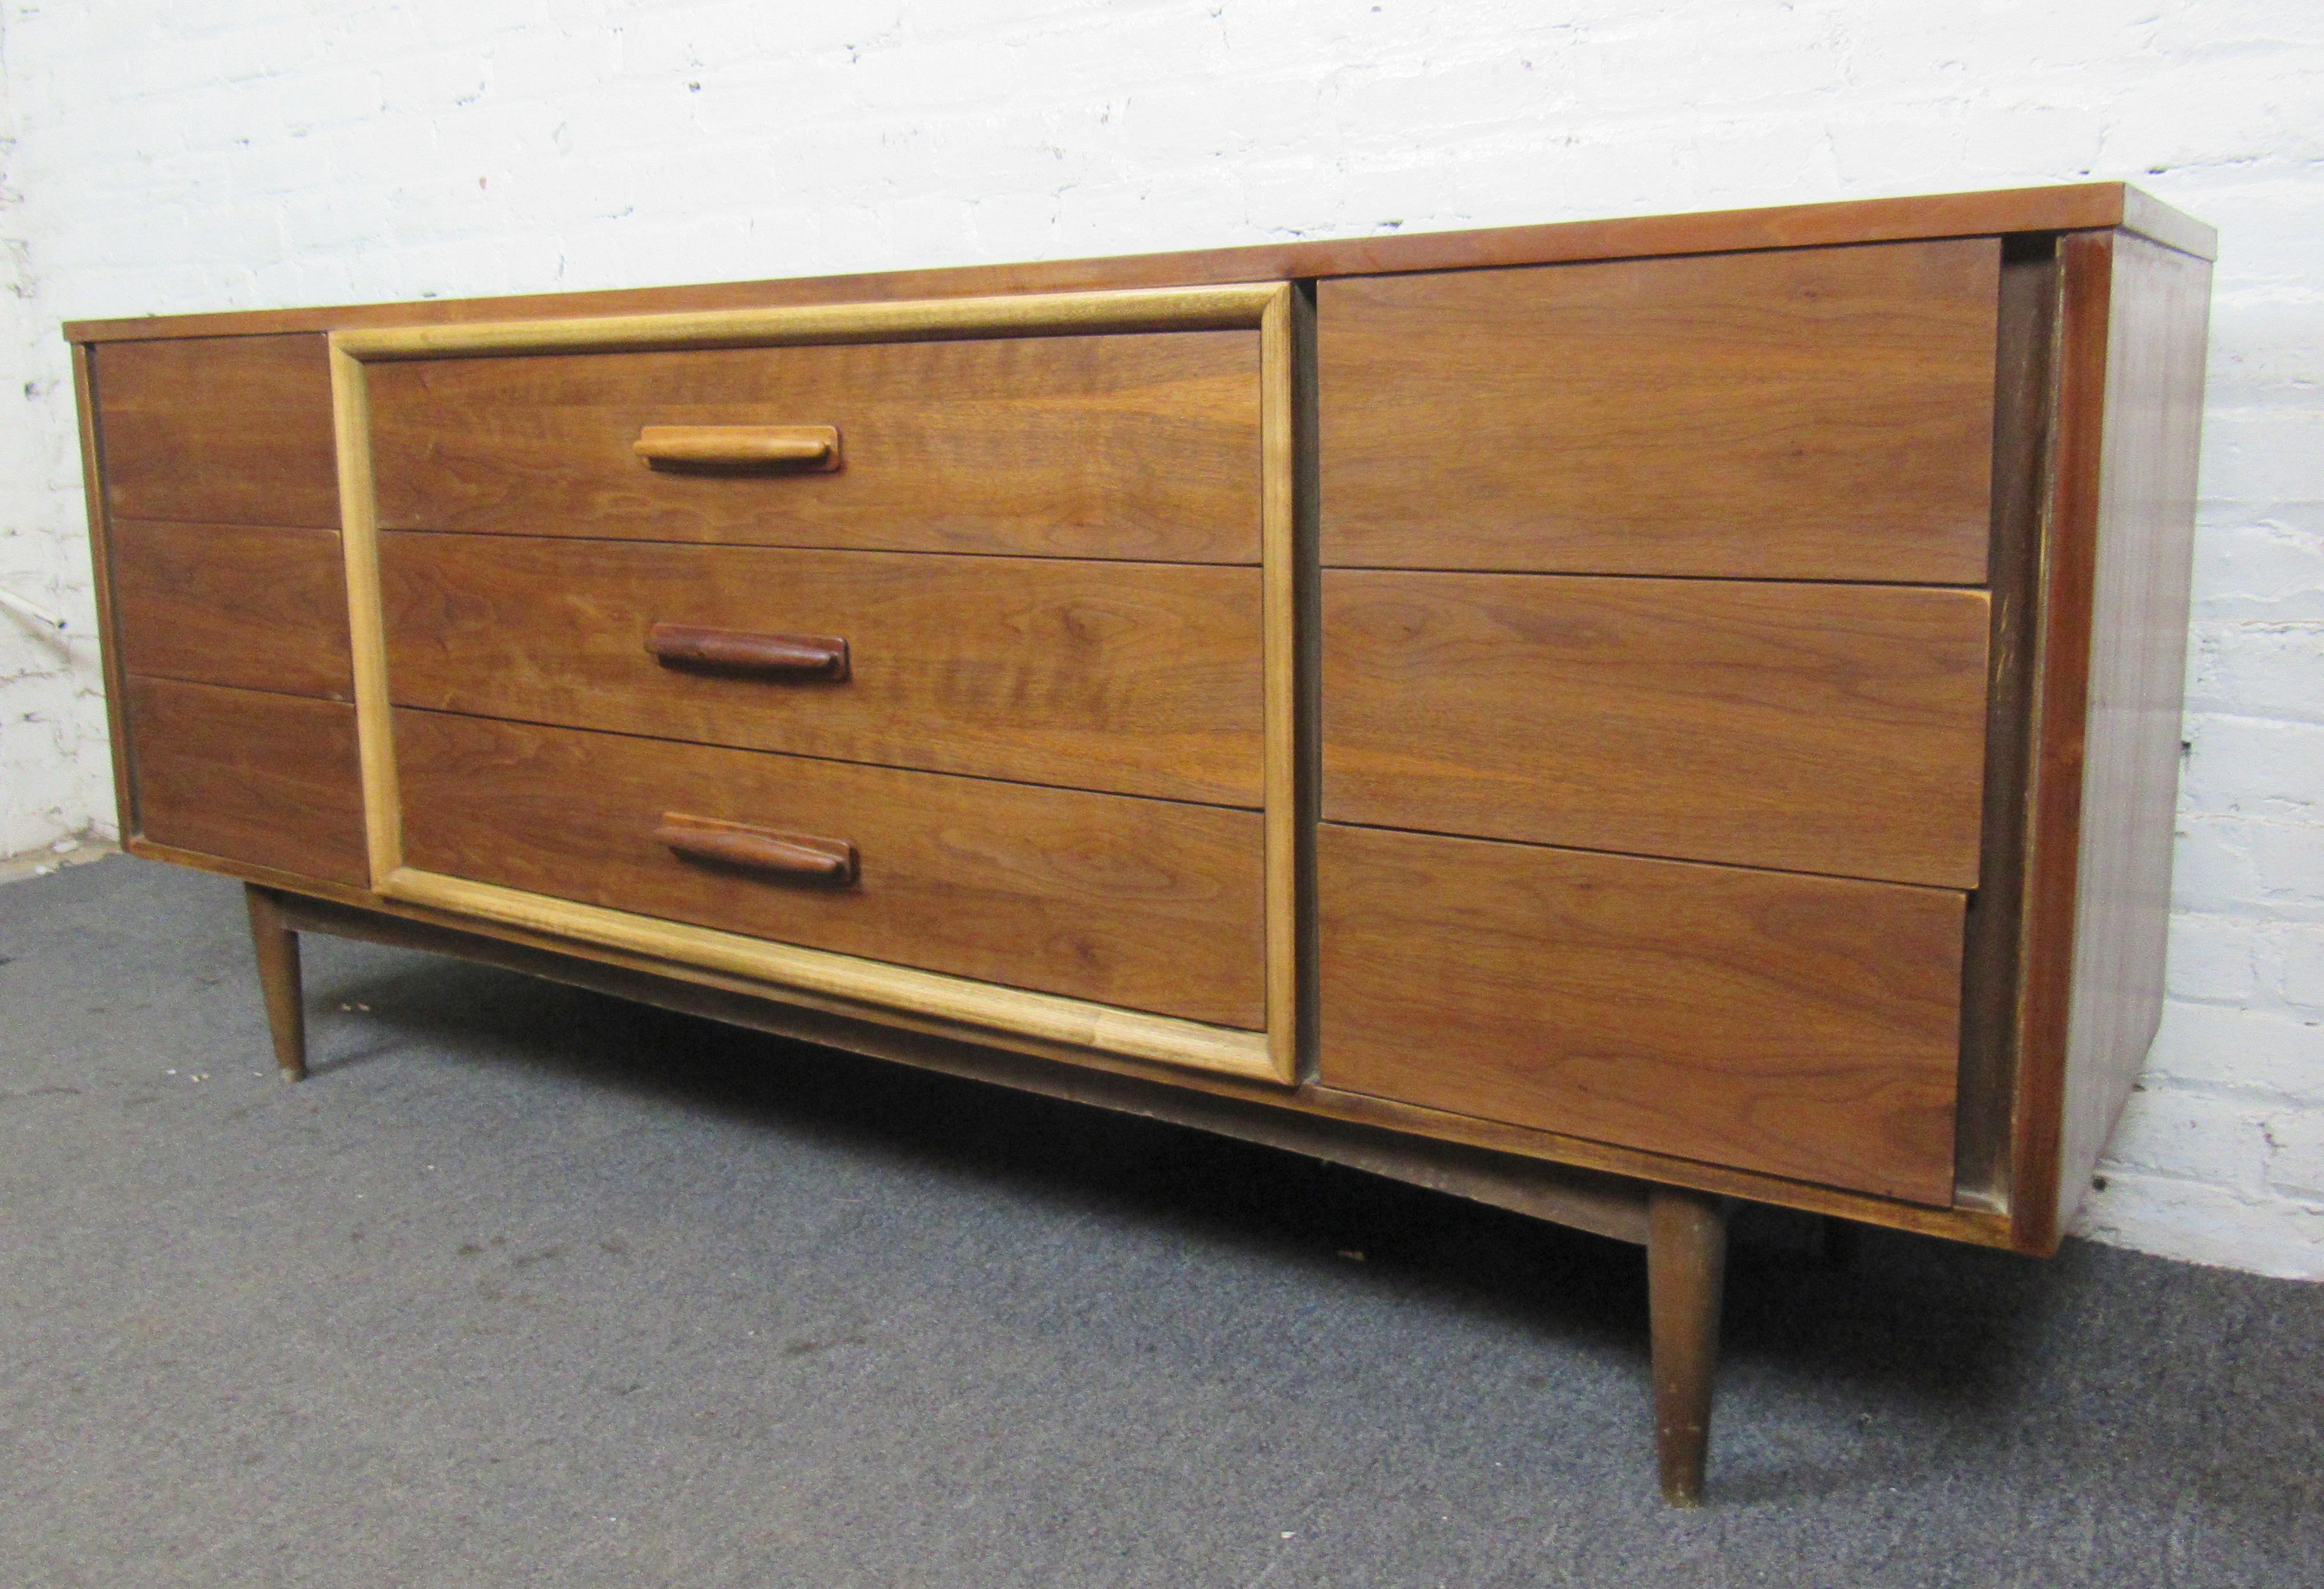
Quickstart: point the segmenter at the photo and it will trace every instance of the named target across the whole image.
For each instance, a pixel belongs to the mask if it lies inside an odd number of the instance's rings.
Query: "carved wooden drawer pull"
[[[650,627],[645,643],[648,651],[667,666],[720,672],[742,673],[802,679],[839,681],[850,677],[849,644],[844,637],[759,633],[656,621]]]
[[[830,426],[678,425],[642,427],[632,449],[649,467],[685,468],[748,467],[788,465],[830,471],[840,467],[839,430]]]
[[[858,875],[857,851],[851,841],[798,834],[667,811],[654,833],[654,839],[685,859],[810,881],[851,884]]]

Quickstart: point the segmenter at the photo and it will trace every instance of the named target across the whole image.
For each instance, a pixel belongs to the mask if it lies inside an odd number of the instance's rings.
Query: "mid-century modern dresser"
[[[244,879],[280,1063],[305,1072],[297,933],[334,932],[441,949],[868,1053],[1266,1141],[1600,1231],[1647,1247],[1661,1481],[1674,1501],[1701,1496],[1726,1224],[1736,1198],[2043,1254],[2055,1248],[2146,1051],[2159,1012],[2212,233],[2132,189],[2098,185],[1078,262],[517,299],[86,322],[71,326],[126,847]]]

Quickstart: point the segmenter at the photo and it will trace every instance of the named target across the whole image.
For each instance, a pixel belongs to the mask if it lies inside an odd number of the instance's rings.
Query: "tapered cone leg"
[[[300,1080],[307,1076],[305,1029],[299,935],[283,925],[275,893],[254,884],[244,885],[256,962],[277,1061],[286,1079]]]
[[[1702,1504],[1717,1357],[1726,1247],[1727,1211],[1720,1199],[1671,1188],[1657,1188],[1650,1195],[1647,1256],[1657,1455],[1663,1495],[1671,1505],[1691,1507]]]

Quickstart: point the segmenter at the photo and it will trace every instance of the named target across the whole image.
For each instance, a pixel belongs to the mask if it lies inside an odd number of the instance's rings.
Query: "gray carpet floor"
[[[430,956],[309,939],[314,1078],[286,1087],[269,1061],[237,887],[220,880],[118,858],[0,889],[0,1586],[125,1585],[2290,1585],[2324,1583],[2324,1290],[2075,1244],[2049,1264],[1872,1232],[1846,1269],[1819,1264],[1780,1217],[1738,1231],[1707,1510],[1665,1510],[1652,1481],[1641,1261],[1636,1251],[1286,1156],[807,1049]]]

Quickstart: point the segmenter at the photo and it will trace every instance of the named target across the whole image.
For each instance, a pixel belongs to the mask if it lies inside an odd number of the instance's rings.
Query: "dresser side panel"
[[[2069,1223],[2143,1067],[2161,1018],[2177,794],[2211,271],[2209,263],[2127,235],[2116,235],[2107,388],[2107,429],[2101,467],[2071,997],[2059,1165],[2058,1229]]]

